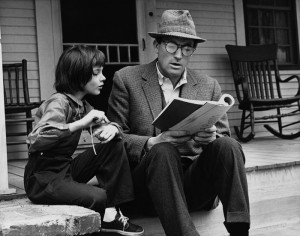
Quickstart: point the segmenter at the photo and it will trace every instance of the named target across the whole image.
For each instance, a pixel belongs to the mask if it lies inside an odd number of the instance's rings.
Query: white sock
[[[114,207],[109,207],[111,208],[106,208],[105,211],[103,219],[103,221],[108,222],[110,222],[114,220],[117,213],[116,208]]]

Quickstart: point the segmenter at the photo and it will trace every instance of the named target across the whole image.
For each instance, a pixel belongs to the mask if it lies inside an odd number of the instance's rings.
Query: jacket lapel
[[[156,66],[156,60],[149,64],[149,68],[148,68],[144,71],[146,71],[142,76],[144,80],[144,82],[142,85],[143,90],[147,99],[152,115],[153,120],[157,117],[162,110],[162,97],[160,89],[161,89],[159,84],[158,82]],[[196,85],[199,83],[197,81],[189,71],[189,69],[187,69],[187,83],[183,85],[181,92],[181,97],[183,98],[192,99],[196,99],[197,97],[198,89]],[[160,129],[155,128],[155,133],[157,134],[161,133]]]
[[[160,86],[158,82],[156,67],[156,61],[153,61],[153,62],[149,64],[149,69],[144,70],[146,71],[142,76],[145,81],[142,85],[143,90],[149,106],[151,111],[153,120],[157,117],[162,110],[162,97],[160,89]],[[157,134],[161,133],[159,129],[155,129],[156,134]]]
[[[195,86],[199,83],[197,81],[189,71],[189,69],[187,69],[187,83],[183,85],[181,92],[181,97],[183,98],[192,99],[196,99],[197,97],[198,90],[198,86]]]

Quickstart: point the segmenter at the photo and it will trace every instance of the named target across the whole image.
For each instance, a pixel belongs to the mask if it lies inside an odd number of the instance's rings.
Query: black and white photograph
[[[0,236],[206,236],[300,236],[300,0],[0,0]]]

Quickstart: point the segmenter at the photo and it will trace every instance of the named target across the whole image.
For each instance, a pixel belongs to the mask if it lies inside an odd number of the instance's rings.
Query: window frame
[[[290,31],[292,31],[295,29],[296,32],[294,38],[291,43],[291,46],[294,50],[295,54],[293,57],[296,59],[291,59],[295,62],[292,64],[279,64],[279,68],[281,69],[288,70],[296,70],[300,69],[300,59],[299,46],[300,42],[299,37],[300,24],[299,26],[300,21],[299,17],[300,13],[300,0],[292,0],[292,3],[291,10],[295,12],[293,12],[295,18],[294,25],[291,26]],[[249,36],[247,31],[247,19],[246,4],[246,0],[241,1],[237,0],[235,0],[235,9],[237,37],[237,44],[240,45],[248,45]],[[238,22],[243,22],[243,24],[241,23],[238,24]],[[240,36],[243,34],[244,38]],[[270,8],[273,9],[274,7]],[[242,31],[239,33],[237,32]],[[238,13],[241,12],[243,13]]]

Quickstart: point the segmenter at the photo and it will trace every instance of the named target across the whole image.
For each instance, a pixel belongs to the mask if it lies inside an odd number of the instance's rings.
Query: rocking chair
[[[27,60],[24,59],[19,63],[3,64],[4,86],[4,91],[5,111],[6,115],[14,116],[6,119],[6,123],[12,124],[16,125],[20,123],[26,124],[26,131],[7,132],[7,137],[23,137],[23,139],[16,139],[11,141],[7,141],[7,145],[11,145],[26,144],[26,138],[23,136],[27,136],[31,132],[32,128],[32,124],[34,120],[31,113],[32,110],[40,106],[41,102],[31,102],[30,100],[28,84],[27,71]],[[21,118],[20,115],[24,115]]]
[[[228,53],[231,64],[237,98],[239,102],[239,107],[242,111],[242,115],[240,127],[234,127],[238,139],[243,142],[247,142],[255,137],[254,127],[256,123],[269,123],[274,122],[278,123],[278,130],[276,130],[269,125],[265,124],[264,127],[275,136],[285,139],[292,139],[300,137],[300,132],[286,134],[282,131],[286,127],[300,123],[300,77],[296,75],[292,75],[284,80],[280,78],[277,62],[277,47],[276,43],[271,45],[245,46],[226,45],[226,49]],[[299,87],[296,94],[292,96],[282,96],[280,85],[282,83],[287,83],[295,78],[299,83],[294,85]],[[255,112],[260,111],[267,111],[272,109],[276,110],[276,114],[265,116],[255,117]],[[289,116],[297,116],[297,121],[283,124],[282,118]],[[244,136],[244,130],[251,128],[248,134]],[[281,112],[284,107],[285,113]],[[286,108],[289,108],[287,112]]]

